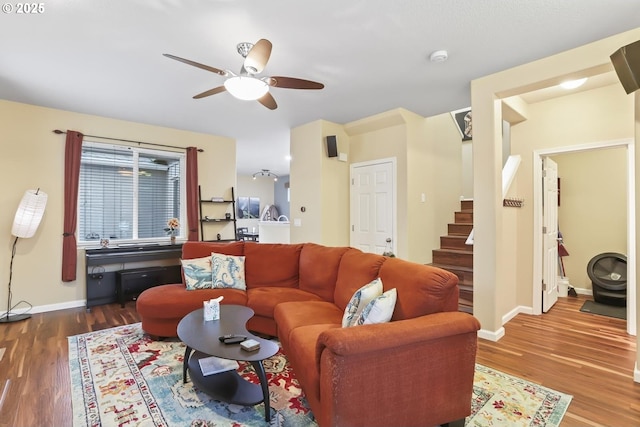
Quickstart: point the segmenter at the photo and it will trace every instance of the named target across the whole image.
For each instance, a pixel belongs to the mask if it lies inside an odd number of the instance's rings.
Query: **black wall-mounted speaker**
[[[330,135],[326,137],[327,153],[329,158],[338,156],[337,144],[337,140],[335,135]]]
[[[610,57],[619,79],[627,94],[634,92],[640,88],[640,40],[622,47],[612,54]]]

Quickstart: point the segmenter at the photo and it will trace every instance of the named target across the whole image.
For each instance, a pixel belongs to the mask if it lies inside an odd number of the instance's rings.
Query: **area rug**
[[[264,405],[246,407],[219,402],[194,388],[190,381],[183,385],[182,372],[184,345],[176,340],[154,341],[144,334],[139,323],[115,328],[69,337],[69,358],[74,426],[167,426],[217,427],[222,426],[265,426]],[[472,415],[466,419],[466,426],[558,426],[572,397],[480,365],[476,365],[472,404]],[[284,355],[280,352],[264,362],[268,380],[272,413],[271,426],[300,427],[317,425],[296,379]],[[250,365],[241,362],[239,370],[244,377],[253,382],[259,383]]]
[[[579,311],[584,312],[610,317],[626,320],[626,307],[622,306],[616,306],[599,303],[591,300],[587,300],[583,305]]]

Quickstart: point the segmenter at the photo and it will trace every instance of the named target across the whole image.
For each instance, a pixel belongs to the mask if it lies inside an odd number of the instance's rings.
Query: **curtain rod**
[[[181,147],[162,144],[153,143],[124,139],[107,137],[92,135],[83,135],[91,138],[97,138],[109,140],[126,142],[139,144],[143,144],[147,145],[164,147],[185,150],[185,147]],[[61,130],[55,129],[57,130],[53,130],[53,133],[58,134],[66,134],[67,132]],[[197,152],[204,152],[204,150],[198,147]]]

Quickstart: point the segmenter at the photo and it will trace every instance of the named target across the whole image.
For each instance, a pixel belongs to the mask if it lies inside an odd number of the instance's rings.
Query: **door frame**
[[[627,151],[627,275],[627,333],[636,336],[636,275],[635,254],[636,250],[635,195],[635,157],[634,153],[635,147],[633,137],[617,140],[605,141],[544,149],[534,150],[533,155],[533,265],[533,315],[542,315],[542,232],[542,170],[542,158],[553,155],[617,147],[625,147]]]
[[[350,205],[349,209],[350,213],[349,236],[350,246],[354,246],[353,230],[353,226],[355,223],[355,219],[353,216],[354,211],[353,204],[354,204],[352,188],[353,188],[354,170],[359,167],[365,167],[390,163],[392,171],[392,182],[391,186],[393,194],[392,195],[392,217],[392,231],[393,235],[392,244],[392,252],[398,256],[397,248],[398,243],[397,222],[397,160],[394,156],[388,158],[384,158],[354,163],[350,163],[349,190],[349,195]]]
[[[543,175],[542,182],[543,228],[541,231],[543,235],[542,266],[542,280],[548,289],[543,289],[541,295],[543,312],[548,312],[558,300],[558,203],[558,183],[557,179],[558,173],[558,167],[556,162],[549,156],[543,156],[542,160],[543,172],[547,172]],[[551,195],[549,189],[553,190]],[[552,196],[551,201],[548,196]]]

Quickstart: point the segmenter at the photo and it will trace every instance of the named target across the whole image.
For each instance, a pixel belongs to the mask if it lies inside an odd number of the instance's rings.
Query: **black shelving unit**
[[[200,219],[200,237],[201,241],[231,241],[238,240],[236,222],[236,205],[234,189],[235,188],[231,187],[231,198],[227,199],[217,200],[212,198],[208,199],[203,199],[201,191],[201,185],[198,188]],[[229,223],[233,223],[233,227],[234,239],[205,239],[205,225],[212,225],[216,224],[219,225]],[[207,205],[226,205],[230,206],[232,212],[226,212],[229,216],[229,218],[225,217],[210,217],[204,214],[203,206]]]

